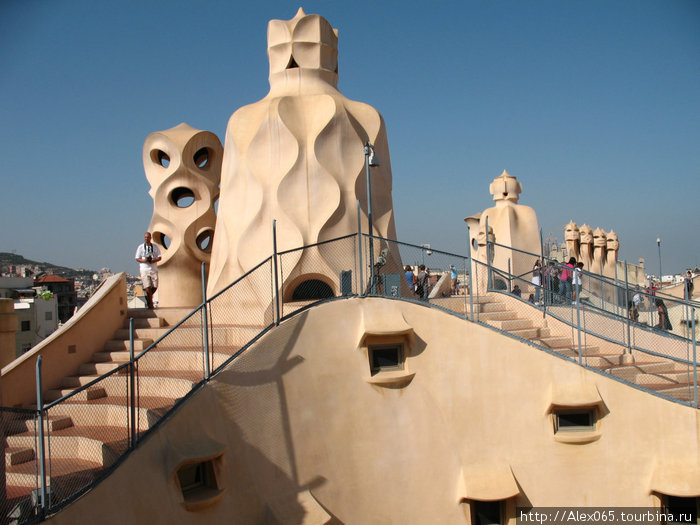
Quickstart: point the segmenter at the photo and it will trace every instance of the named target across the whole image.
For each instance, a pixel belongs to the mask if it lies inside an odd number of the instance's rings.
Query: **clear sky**
[[[393,173],[395,214],[399,239],[463,254],[467,248],[464,218],[493,205],[488,184],[505,169],[524,184],[520,202],[535,208],[545,237],[563,238],[563,226],[571,220],[619,233],[621,259],[646,258],[647,271],[658,273],[657,236],[662,237],[662,268],[665,275],[700,263],[700,2],[695,0],[410,1],[313,1],[301,3],[307,13],[321,13],[339,32],[339,88],[347,97],[374,105],[386,119]],[[265,35],[268,19],[291,19],[301,4],[287,1],[187,1],[1,0],[0,5],[0,172],[2,179],[0,249],[68,266],[138,273],[133,256],[151,217],[153,207],[142,165],[142,146],[148,134],[184,123],[217,134],[223,143],[228,118],[237,108],[264,98],[269,88]]]

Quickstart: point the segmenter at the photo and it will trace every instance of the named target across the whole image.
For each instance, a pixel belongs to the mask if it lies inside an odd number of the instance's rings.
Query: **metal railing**
[[[541,256],[494,243],[490,243],[494,250],[506,255],[507,264],[505,269],[483,263],[484,271],[489,273],[489,286],[493,291],[517,296],[523,302],[517,313],[524,317],[554,318],[568,326],[574,352],[579,363],[590,368],[606,368],[615,371],[605,361],[605,353],[601,353],[601,347],[624,349],[626,353],[640,359],[642,363],[662,359],[668,369],[659,364],[656,368],[660,373],[645,378],[652,390],[641,385],[633,385],[657,394],[698,408],[698,387],[696,313],[697,302],[653,295],[636,287],[631,288],[626,281],[612,278],[581,270],[567,279],[567,283],[561,282],[561,269],[571,274],[571,269],[559,262],[545,258],[539,286],[532,283],[534,262]],[[522,268],[529,259],[530,271],[518,274],[511,268]],[[678,379],[674,382],[668,378],[675,374]],[[540,301],[534,301],[535,296],[539,296]]]
[[[606,357],[594,348],[607,344],[622,348],[623,353],[662,357],[678,364],[678,373],[693,376],[687,393],[676,397],[648,389],[653,394],[698,407],[696,340],[694,323],[689,321],[686,336],[653,328],[654,312],[646,307],[650,297],[642,292],[636,320],[631,306],[636,292],[618,281],[585,272],[576,298],[560,293],[552,272],[537,287],[531,283],[531,271],[516,271],[540,256],[488,242],[485,253],[508,253],[506,267],[495,267],[492,257],[473,257],[470,244],[462,255],[359,233],[281,252],[273,242],[272,255],[212,297],[207,297],[202,267],[203,302],[165,333],[137,318],[131,319],[124,345],[96,353],[93,363],[82,365],[79,376],[68,378],[63,391],[51,391],[54,401],[44,402],[40,359],[37,363],[37,405],[35,409],[0,408],[0,423],[6,451],[5,491],[0,493],[0,523],[31,523],[59,510],[109,475],[171,412],[278,323],[320,302],[360,296],[381,296],[429,306],[500,331],[599,372]],[[499,322],[502,311],[494,310],[492,298],[505,296],[517,319],[532,328],[506,330]],[[556,348],[557,336],[546,335],[539,327],[546,318],[554,319],[571,342],[567,348]],[[667,307],[672,324],[677,311],[685,310],[685,319],[694,319],[696,302],[675,300]],[[624,376],[613,378],[629,382]]]

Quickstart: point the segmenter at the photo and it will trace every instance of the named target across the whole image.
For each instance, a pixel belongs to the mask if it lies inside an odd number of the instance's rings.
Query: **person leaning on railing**
[[[694,288],[693,277],[690,269],[688,269],[684,281],[685,300],[692,300],[693,290]]]
[[[655,304],[657,308],[659,319],[659,323],[654,328],[665,330],[672,330],[672,326],[669,319],[667,307],[662,299],[656,299]]]
[[[572,291],[572,281],[573,277],[572,274],[574,267],[576,263],[576,258],[571,257],[566,265],[562,268],[560,278],[560,289],[559,291],[563,301],[571,301]]]
[[[545,280],[545,285],[547,290],[546,294],[546,298],[547,304],[553,304],[555,299],[555,294],[557,294],[559,290],[559,274],[557,269],[555,266],[553,261],[550,261],[544,272]]]

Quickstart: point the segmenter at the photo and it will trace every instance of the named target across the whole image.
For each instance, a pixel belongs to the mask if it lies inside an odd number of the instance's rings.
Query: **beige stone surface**
[[[43,384],[45,389],[57,388],[64,377],[75,374],[81,364],[89,361],[93,353],[103,348],[106,342],[112,338],[115,331],[123,326],[127,311],[126,292],[126,275],[121,273],[108,278],[82,307],[60,328],[29,351],[2,368],[0,385],[3,406],[26,406],[36,403],[35,368],[38,355],[42,355]]]
[[[581,261],[580,244],[580,231],[577,225],[571,220],[566,226],[564,230],[564,237],[569,257],[574,257],[577,261]]]
[[[301,9],[292,20],[272,20],[268,27],[268,55],[270,63],[270,91],[262,100],[239,109],[232,115],[227,128],[221,182],[221,198],[211,261],[209,295],[220,290],[270,255],[273,245],[272,223],[276,220],[278,251],[301,247],[357,232],[357,200],[361,203],[362,231],[368,232],[364,144],[370,141],[382,165],[371,169],[374,234],[385,238],[396,239],[391,193],[392,184],[391,167],[385,124],[379,113],[369,105],[347,99],[337,90],[337,32],[320,15],[306,15]],[[332,247],[321,245],[285,255],[282,288],[288,283],[293,288],[310,279],[322,280],[338,295],[340,271],[350,269],[351,263],[335,256]],[[385,272],[399,273],[401,266],[397,248],[389,251]],[[377,245],[374,252],[378,255],[382,247]]]
[[[492,232],[491,241],[510,248],[494,245],[491,260],[493,267],[506,272],[510,269],[511,274],[522,276],[529,281],[529,273],[532,269],[534,262],[533,256],[523,254],[516,250],[537,254],[541,253],[541,244],[537,216],[533,208],[518,203],[523,186],[517,179],[504,170],[502,174],[494,179],[489,188],[496,205],[483,211],[478,217],[479,223],[477,232],[472,226],[477,216],[470,217],[464,220],[470,227],[470,243],[476,238],[479,249],[471,255],[482,263],[486,263],[486,251],[480,247],[486,243],[485,229],[488,222],[489,231]],[[480,287],[485,284],[484,272],[479,271]]]
[[[658,504],[657,492],[681,496],[700,497],[697,469],[700,458],[700,420],[697,410],[658,398],[483,327],[416,304],[373,298],[331,302],[306,311],[272,330],[182,407],[105,481],[49,521],[59,524],[99,520],[103,523],[288,523],[325,522],[327,515],[342,523],[441,524],[464,523],[472,499],[508,498],[508,523],[515,524],[515,506],[553,506],[648,507]],[[221,499],[199,512],[184,512],[179,488],[172,478],[173,454],[192,456],[210,454],[212,440],[226,448],[216,475],[223,493]],[[406,357],[404,373],[412,376],[408,382],[383,385],[370,374],[366,345],[383,341],[403,341]],[[593,439],[569,442],[555,434],[552,412],[555,408],[594,407],[599,415]],[[369,322],[378,312],[382,312],[382,323]]]
[[[581,259],[584,263],[584,270],[588,271],[592,271],[593,251],[593,230],[586,224],[580,227],[580,251]]]
[[[158,302],[160,307],[193,307],[202,303],[201,263],[209,263],[216,221],[215,204],[219,196],[219,187],[223,149],[219,140],[213,133],[195,129],[184,123],[173,128],[150,134],[145,141],[143,149],[143,163],[146,176],[151,186],[149,193],[154,200],[154,210],[149,229],[162,254],[162,260],[158,263],[159,277]]]

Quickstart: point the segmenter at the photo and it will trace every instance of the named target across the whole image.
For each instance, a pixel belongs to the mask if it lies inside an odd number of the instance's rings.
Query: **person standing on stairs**
[[[161,253],[159,247],[151,242],[151,234],[147,231],[144,235],[144,243],[138,246],[135,256],[136,261],[139,262],[140,275],[146,296],[147,306],[150,310],[154,308],[153,300],[153,296],[158,286],[158,273],[157,264],[161,259]]]

